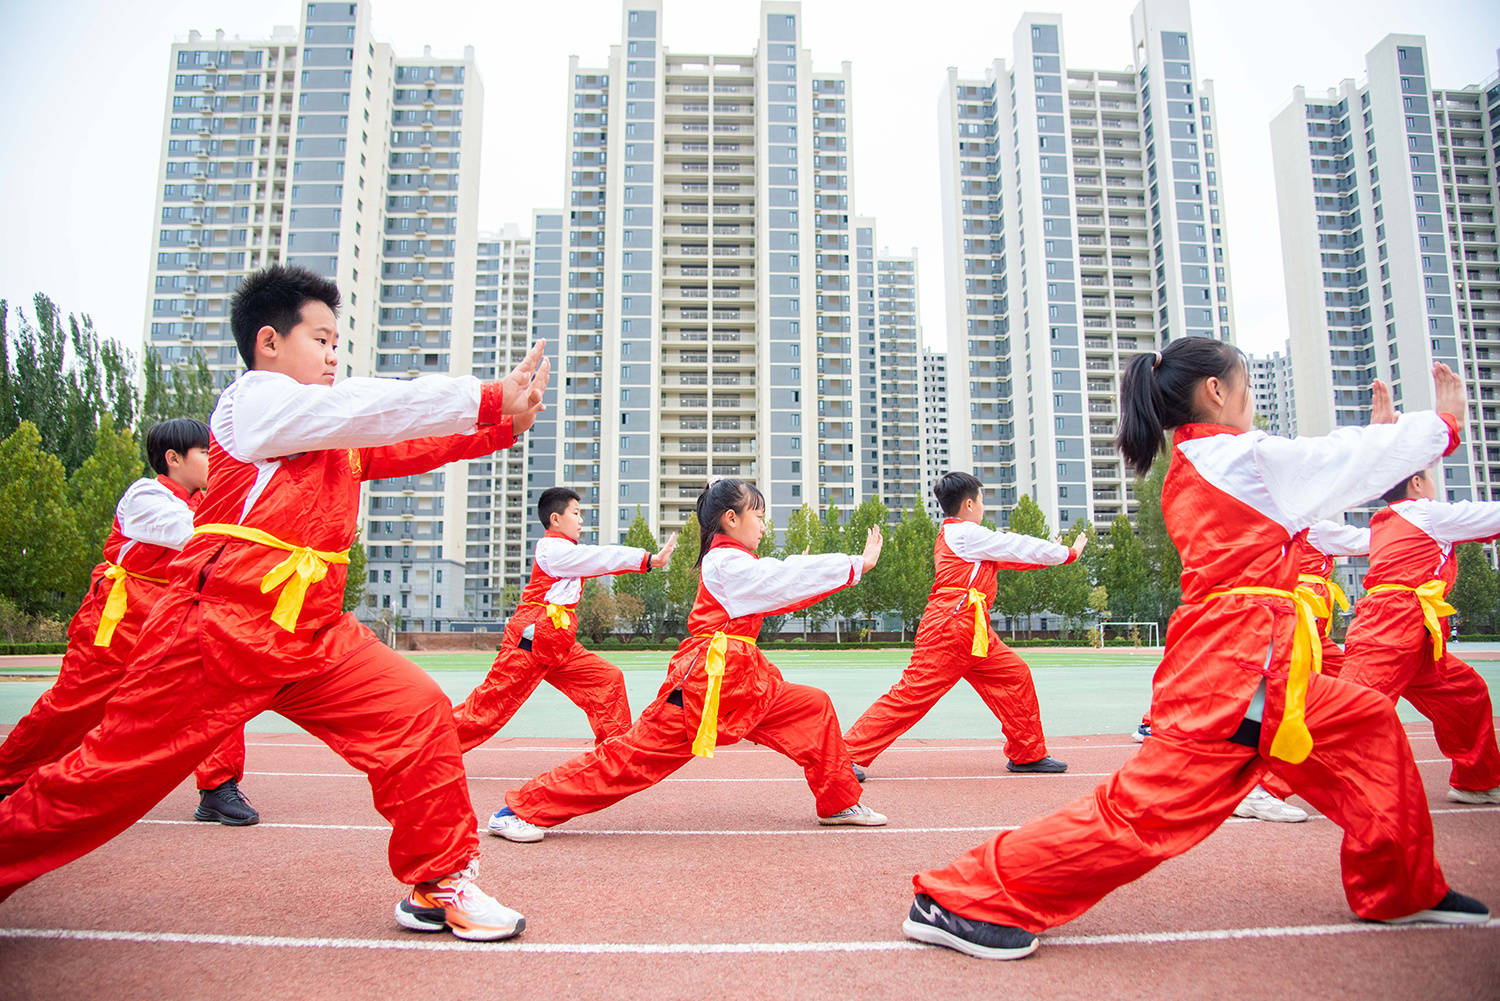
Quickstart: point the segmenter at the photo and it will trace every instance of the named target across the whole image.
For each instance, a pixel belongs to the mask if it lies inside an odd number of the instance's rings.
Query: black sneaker
[[[250,826],[259,822],[259,815],[239,789],[236,781],[231,779],[215,789],[200,791],[200,804],[195,811],[193,820],[219,823],[229,826]]]
[[[1067,771],[1067,764],[1054,758],[1048,756],[1036,761],[1025,763],[1019,763],[1008,760],[1006,767],[1008,771],[1022,773],[1062,773]]]
[[[969,919],[948,911],[926,894],[917,894],[902,928],[907,937],[927,943],[947,947],[977,958],[1003,960],[1020,959],[1034,952],[1038,946],[1038,936],[1019,928]]]
[[[1443,898],[1432,907],[1407,916],[1384,920],[1386,924],[1430,923],[1455,924],[1485,924],[1490,918],[1490,912],[1486,906],[1477,900],[1449,889]]]
[[[856,763],[851,763],[851,766],[854,776],[858,782],[862,784],[866,781],[867,775],[864,769]]]

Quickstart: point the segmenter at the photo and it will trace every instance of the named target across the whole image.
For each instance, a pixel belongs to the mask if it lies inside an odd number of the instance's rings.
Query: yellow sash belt
[[[1319,598],[1304,589],[1293,592],[1269,587],[1245,586],[1226,589],[1210,593],[1205,600],[1212,600],[1228,595],[1243,595],[1277,597],[1291,600],[1296,608],[1297,616],[1287,682],[1283,715],[1270,749],[1272,756],[1296,765],[1305,760],[1313,747],[1313,741],[1305,721],[1306,695],[1310,676],[1322,670],[1322,646],[1317,627]],[[1322,604],[1323,612],[1327,615],[1327,605]]]
[[[102,577],[113,582],[104,607],[93,644],[99,647],[109,647],[116,628],[125,615],[127,608],[127,595],[125,579],[131,577],[159,584],[167,584],[166,579],[151,577],[129,571],[121,566],[106,560],[107,569]]]
[[[285,542],[261,530],[235,524],[208,524],[194,527],[194,535],[209,534],[226,536],[290,552],[290,556],[265,574],[261,581],[260,590],[263,594],[285,584],[270,617],[273,622],[289,632],[294,631],[310,584],[323,580],[327,575],[329,563],[348,564],[350,549],[336,552],[318,550]]]
[[[1425,625],[1433,643],[1435,661],[1443,658],[1445,639],[1440,617],[1454,614],[1457,610],[1445,600],[1445,582],[1436,578],[1416,587],[1390,583],[1374,585],[1366,593],[1371,595],[1383,592],[1403,591],[1414,593],[1420,602]]]
[[[522,604],[545,608],[548,616],[556,629],[565,630],[570,626],[570,618],[568,614],[568,606],[553,603],[533,602],[523,602]]]
[[[1336,580],[1331,577],[1323,577],[1315,574],[1305,573],[1299,575],[1299,583],[1311,585],[1323,585],[1327,590],[1332,603],[1336,605],[1341,610],[1347,612],[1351,606],[1346,594]],[[1320,614],[1320,618],[1331,618],[1331,608],[1329,616]]]
[[[988,642],[989,626],[987,600],[983,592],[975,588],[953,587],[942,587],[936,589],[935,593],[957,593],[966,595],[966,603],[973,608],[974,618],[971,654],[975,656],[984,657],[988,655]]]
[[[722,681],[725,670],[725,657],[728,639],[732,639],[756,646],[756,638],[716,631],[710,636],[700,635],[692,638],[710,638],[705,665],[705,671],[708,681],[700,724],[692,745],[692,754],[701,757],[713,757],[717,739],[717,721]]]

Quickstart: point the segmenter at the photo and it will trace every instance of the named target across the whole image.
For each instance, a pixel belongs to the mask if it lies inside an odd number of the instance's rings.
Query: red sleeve
[[[383,479],[424,473],[455,461],[482,457],[513,445],[512,418],[503,415],[498,423],[485,427],[470,435],[463,434],[418,438],[390,445],[360,450],[361,479],[366,480]]]
[[[482,428],[505,423],[508,427],[510,418],[503,416],[503,384],[497,381],[481,383],[481,398],[477,421],[478,426]]]
[[[1458,448],[1461,443],[1462,426],[1456,416],[1446,413],[1439,413],[1438,415],[1448,428],[1449,436],[1449,443],[1444,455],[1452,455]]]

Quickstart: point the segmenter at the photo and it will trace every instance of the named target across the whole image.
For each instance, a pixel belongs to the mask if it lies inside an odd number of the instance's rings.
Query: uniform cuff
[[[503,417],[503,385],[498,381],[481,383],[481,396],[477,420],[477,426],[486,427],[499,424],[504,420],[510,420]]]
[[[1443,455],[1447,456],[1453,454],[1461,443],[1462,426],[1457,417],[1451,414],[1441,412],[1437,414],[1447,427],[1449,435],[1449,443]]]

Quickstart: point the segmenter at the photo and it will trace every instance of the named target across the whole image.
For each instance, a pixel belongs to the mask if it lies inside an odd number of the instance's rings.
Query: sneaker
[[[232,779],[211,790],[200,790],[200,802],[192,818],[197,821],[216,822],[229,826],[250,826],[259,822],[259,815],[240,790],[236,780]]]
[[[863,784],[867,778],[867,774],[863,768],[857,764],[851,762],[851,766],[854,776],[859,783]]]
[[[449,928],[457,938],[474,941],[491,941],[514,937],[525,929],[525,919],[521,914],[498,903],[473,882],[477,874],[475,862],[471,862],[465,869],[438,879],[417,884],[395,907],[395,920],[403,927],[413,931],[434,932]]]
[[[545,835],[545,829],[529,823],[518,816],[508,807],[504,807],[492,815],[488,823],[488,830],[491,835],[515,842],[529,843],[541,841]]]
[[[886,825],[888,821],[886,816],[872,810],[860,802],[855,804],[828,817],[817,817],[820,825],[829,826],[844,825],[873,827]]]
[[[1500,804],[1500,787],[1480,791],[1466,790],[1450,787],[1446,794],[1446,799],[1453,802],[1476,805],[1495,804]]]
[[[1308,820],[1308,814],[1303,810],[1274,797],[1258,785],[1234,810],[1234,816],[1273,822],[1298,823]]]
[[[1025,763],[1019,763],[1008,760],[1006,767],[1008,771],[1022,773],[1062,773],[1067,771],[1067,764],[1054,758],[1048,756],[1038,760]]]
[[[917,894],[902,928],[907,937],[927,943],[947,947],[977,958],[1003,960],[1019,959],[1033,953],[1038,947],[1037,935],[1019,928],[965,918],[946,910],[926,894]]]
[[[1141,743],[1151,734],[1151,729],[1148,724],[1142,723],[1132,732],[1131,737],[1134,742]]]
[[[1443,898],[1434,906],[1404,917],[1384,920],[1385,924],[1402,924],[1426,922],[1448,924],[1484,924],[1490,919],[1490,913],[1487,907],[1477,900],[1449,889]]]

